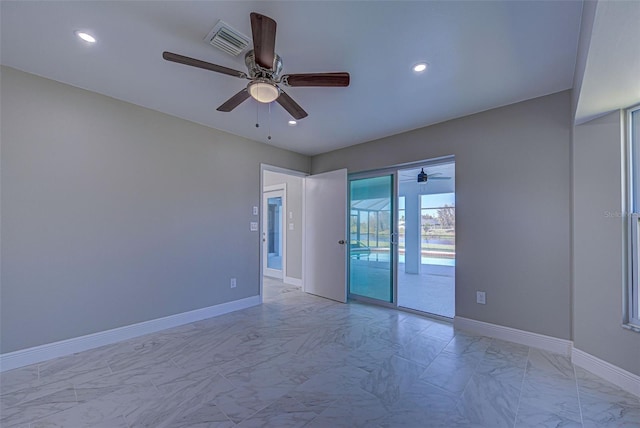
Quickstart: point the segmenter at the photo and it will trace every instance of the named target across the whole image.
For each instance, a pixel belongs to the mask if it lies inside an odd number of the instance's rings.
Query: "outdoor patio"
[[[409,274],[405,273],[404,264],[398,264],[398,304],[403,307],[451,318],[455,317],[455,267],[442,265],[430,264],[422,264],[420,274]]]
[[[428,264],[422,263],[419,274],[406,274],[404,263],[398,263],[398,302],[399,306],[449,318],[453,318],[455,314],[455,268],[453,260],[428,258]],[[389,267],[388,258],[381,254],[371,255],[352,259],[350,266],[350,293],[385,301],[391,301],[391,275]]]

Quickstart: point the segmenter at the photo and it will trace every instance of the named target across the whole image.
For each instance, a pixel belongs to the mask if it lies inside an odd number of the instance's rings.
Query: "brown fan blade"
[[[233,96],[223,104],[217,108],[217,111],[226,112],[230,112],[247,99],[248,99],[250,95],[247,89],[245,88]]]
[[[283,91],[282,90],[280,94],[276,101],[293,117],[298,120],[302,119],[308,116],[308,113],[301,108],[294,100]]]
[[[247,78],[246,73],[232,69],[222,66],[210,63],[196,59],[173,53],[164,51],[163,53],[163,57],[165,60],[200,68],[207,70],[229,75],[241,78]]]
[[[266,16],[254,12],[250,14],[254,49],[254,55],[256,63],[266,69],[272,70],[274,61],[275,54],[276,22],[272,19]]]
[[[349,73],[343,72],[338,72],[334,73],[319,73],[293,74],[282,76],[282,80],[285,85],[294,87],[299,86],[314,87],[344,87],[349,86],[350,81],[350,77]]]

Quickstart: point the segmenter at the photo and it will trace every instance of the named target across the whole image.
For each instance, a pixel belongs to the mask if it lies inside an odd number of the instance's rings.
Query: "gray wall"
[[[571,94],[566,91],[519,103],[313,157],[312,172],[317,173],[344,167],[354,172],[454,154],[456,162],[456,216],[457,220],[456,315],[570,340],[571,301],[570,292],[570,172]],[[475,304],[475,290],[486,290],[487,305]]]
[[[263,185],[268,186],[286,183],[286,201],[287,209],[285,226],[286,230],[286,259],[285,276],[291,278],[302,280],[303,227],[303,186],[304,178],[270,171],[264,171]],[[288,229],[290,223],[293,223],[293,230]]]
[[[625,172],[622,167],[624,155],[621,130],[622,112],[616,112],[575,127],[573,141],[573,244],[574,320],[574,347],[640,376],[640,334],[622,328],[622,305],[626,271],[625,208],[623,186]]]
[[[257,295],[259,291],[259,233],[249,231],[249,221],[258,221],[251,208],[260,202],[260,162],[308,172],[309,158],[69,86],[3,67],[1,77],[2,142],[1,177],[1,349],[4,353]],[[229,277],[237,277],[237,288],[229,289]]]

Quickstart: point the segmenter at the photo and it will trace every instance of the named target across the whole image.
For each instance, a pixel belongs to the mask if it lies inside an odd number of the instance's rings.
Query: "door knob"
[[[337,242],[341,245],[344,245],[345,244],[345,240],[340,240]]]

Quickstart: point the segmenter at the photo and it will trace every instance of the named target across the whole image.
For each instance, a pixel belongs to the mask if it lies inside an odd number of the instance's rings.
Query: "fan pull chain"
[[[268,121],[268,140],[271,140],[271,104],[273,103],[269,103],[268,106],[269,106],[268,109],[269,116]]]
[[[255,127],[258,128],[259,128],[259,103],[255,103],[256,105],[256,122]]]

